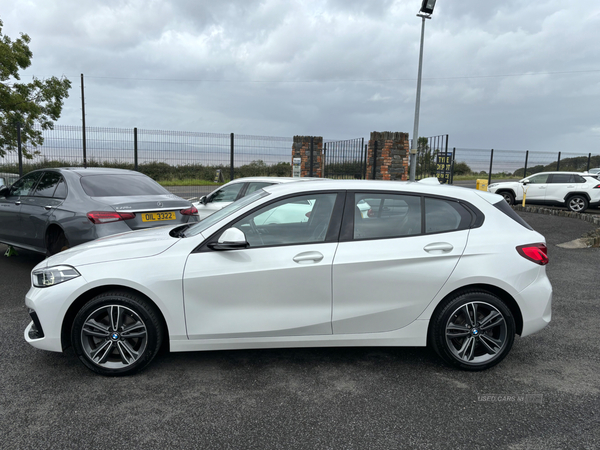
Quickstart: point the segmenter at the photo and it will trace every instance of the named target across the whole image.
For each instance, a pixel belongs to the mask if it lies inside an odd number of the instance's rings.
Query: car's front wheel
[[[103,375],[114,376],[129,375],[142,369],[150,363],[157,353],[161,345],[163,337],[163,328],[157,311],[143,297],[127,292],[113,291],[98,295],[82,307],[75,317],[72,328],[71,339],[75,352],[83,363],[93,371]]]
[[[443,360],[452,365],[467,370],[475,371],[487,369],[497,364],[504,359],[509,352],[514,342],[515,327],[514,319],[509,309],[501,299],[487,292],[474,291],[461,294],[455,297],[448,299],[431,319],[429,340],[431,345]]]
[[[584,196],[580,195],[575,195],[570,197],[567,201],[567,206],[570,211],[582,213],[588,208],[588,201]]]

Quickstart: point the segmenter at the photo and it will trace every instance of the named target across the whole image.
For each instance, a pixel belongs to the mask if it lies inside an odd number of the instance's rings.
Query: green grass
[[[216,183],[212,181],[197,179],[186,179],[184,180],[162,180],[158,183],[163,186],[219,186],[224,183]],[[227,182],[227,180],[224,181]]]

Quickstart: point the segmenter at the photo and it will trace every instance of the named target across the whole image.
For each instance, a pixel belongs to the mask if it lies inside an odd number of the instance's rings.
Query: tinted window
[[[33,195],[37,196],[46,197],[53,197],[55,191],[57,186],[62,178],[60,174],[56,172],[45,172],[36,187],[35,191]]]
[[[61,176],[61,180],[58,184],[53,196],[55,198],[63,199],[67,197],[67,188],[65,180]]]
[[[574,182],[573,179],[572,175],[568,174],[554,174],[551,179],[551,183],[567,183]]]
[[[266,206],[236,222],[232,225],[244,232],[250,247],[257,247],[321,242],[325,240],[330,223],[337,194],[311,194],[285,199]]]
[[[359,193],[355,194],[354,210],[354,228],[353,239],[388,238],[415,235],[420,234],[422,225],[421,204],[421,198],[417,196],[394,194],[380,194]]]
[[[153,180],[143,175],[90,175],[81,178],[81,184],[86,194],[92,197],[136,196],[164,195],[170,193],[165,189]]]
[[[472,217],[468,210],[457,202],[450,201],[442,199],[425,198],[425,233],[436,233],[467,229],[471,223]]]
[[[244,185],[244,183],[236,183],[224,187],[209,195],[208,202],[216,202],[214,203],[223,202],[233,202],[237,197],[240,191]]]
[[[36,172],[34,173],[28,174],[19,180],[11,187],[10,191],[10,195],[15,196],[27,196],[35,185],[42,174],[42,172]]]

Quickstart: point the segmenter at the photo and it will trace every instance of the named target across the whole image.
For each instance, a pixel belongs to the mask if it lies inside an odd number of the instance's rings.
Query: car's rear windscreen
[[[152,179],[143,175],[89,175],[81,178],[81,184],[86,194],[92,197],[140,196],[162,195],[171,194]]]
[[[504,199],[503,199],[492,205],[514,220],[529,230],[533,230],[533,228],[513,210]]]

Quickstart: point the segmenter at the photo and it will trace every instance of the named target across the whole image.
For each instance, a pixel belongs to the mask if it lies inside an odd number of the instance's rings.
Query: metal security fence
[[[55,126],[54,130],[43,130],[44,144],[36,149],[30,149],[22,155],[17,152],[7,152],[4,158],[0,158],[0,170],[22,174],[38,168],[65,166],[97,166],[127,168],[147,173],[152,167],[156,170],[150,174],[159,181],[171,179],[213,179],[216,170],[220,170],[225,180],[235,177],[257,175],[291,175],[290,157],[293,138],[193,132],[168,131],[137,129],[85,127],[85,140],[82,127],[66,126]]]
[[[600,167],[600,153],[554,152],[516,151],[512,150],[480,149],[452,148],[453,168],[453,175],[478,175],[487,176],[490,180],[492,176],[507,176],[521,178],[536,173],[546,171],[568,171],[583,172],[595,167]]]
[[[342,179],[365,179],[367,167],[367,148],[364,143],[364,138],[358,138],[354,139],[337,141],[326,141],[323,145],[323,164],[324,168],[323,173],[325,178]]]

